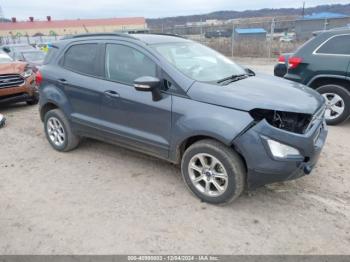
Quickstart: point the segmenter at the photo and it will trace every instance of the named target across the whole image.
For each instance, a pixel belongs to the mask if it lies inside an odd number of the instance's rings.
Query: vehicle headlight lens
[[[24,78],[27,78],[31,76],[33,74],[33,70],[31,69],[27,69],[20,75]]]
[[[298,149],[292,147],[281,143],[274,140],[268,139],[267,138],[267,142],[269,146],[271,152],[274,157],[281,158],[297,157],[301,157],[301,155]]]

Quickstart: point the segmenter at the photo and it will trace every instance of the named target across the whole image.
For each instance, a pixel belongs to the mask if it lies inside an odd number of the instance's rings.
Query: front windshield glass
[[[24,53],[23,54],[23,55],[26,61],[40,61],[44,60],[45,56],[45,53],[39,52],[26,52]]]
[[[180,42],[178,43],[169,43],[152,45],[153,48],[172,64],[179,70],[186,75],[191,78],[198,81],[208,82],[217,81],[233,75],[247,74],[244,69],[225,56],[203,45],[193,42]]]

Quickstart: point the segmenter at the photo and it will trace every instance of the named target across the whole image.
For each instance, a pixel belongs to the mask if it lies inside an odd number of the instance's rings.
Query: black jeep
[[[333,125],[339,124],[349,118],[350,110],[350,29],[339,29],[316,33],[314,38],[307,42],[293,54],[286,58],[288,70],[284,77],[290,80],[304,84],[317,90],[326,99],[327,107],[325,115],[328,124]],[[283,63],[279,63],[281,67]]]

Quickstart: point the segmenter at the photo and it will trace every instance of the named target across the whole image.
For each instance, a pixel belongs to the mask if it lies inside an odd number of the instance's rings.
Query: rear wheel
[[[80,138],[72,132],[70,125],[67,119],[61,110],[57,109],[48,111],[45,115],[44,120],[44,124],[45,132],[47,139],[53,148],[58,151],[62,151],[66,152],[71,150],[77,147],[80,141]]]
[[[243,163],[239,155],[230,148],[214,140],[207,139],[195,143],[186,150],[182,159],[181,166],[182,175],[185,182],[189,189],[198,197],[203,201],[214,204],[219,204],[231,202],[240,196],[244,189],[244,184],[246,173]]]
[[[326,102],[326,107],[325,116],[327,124],[332,125],[336,125],[341,123],[349,117],[350,113],[350,92],[340,85],[335,85],[331,84],[329,85],[325,85],[318,88],[317,87],[317,91],[325,98]]]

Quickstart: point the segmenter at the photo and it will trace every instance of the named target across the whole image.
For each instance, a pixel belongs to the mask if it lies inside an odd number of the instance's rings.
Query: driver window
[[[107,44],[106,49],[106,55],[105,59],[106,67],[106,75],[107,79],[118,82],[124,83],[128,85],[132,85],[134,80],[139,77],[144,76],[150,76],[157,77],[157,67],[155,63],[149,58],[141,52],[133,48],[124,45],[116,44]]]

